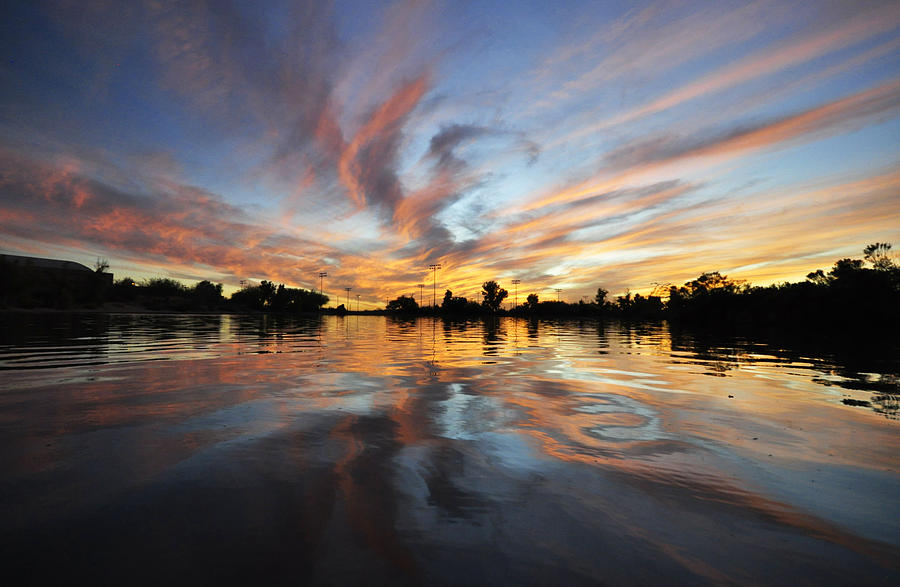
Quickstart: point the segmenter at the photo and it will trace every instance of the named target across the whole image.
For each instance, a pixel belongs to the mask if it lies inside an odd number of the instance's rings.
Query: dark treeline
[[[224,297],[222,284],[204,280],[190,287],[172,278],[151,278],[139,282],[129,277],[113,281],[111,274],[105,272],[109,264],[99,262],[95,272],[67,273],[40,271],[11,264],[0,266],[4,278],[0,287],[0,308],[18,308],[81,309],[85,308],[185,312],[238,312],[259,311],[285,313],[301,313],[317,311],[328,302],[328,296],[304,289],[287,287],[264,280],[258,286],[249,286],[233,293],[229,300]]]
[[[103,301],[145,308],[150,310],[193,311],[215,311],[223,309],[225,300],[222,294],[222,284],[215,284],[207,280],[202,281],[191,287],[169,278],[151,278],[138,283],[127,277],[114,282]]]
[[[273,282],[263,280],[259,286],[250,286],[233,293],[230,299],[231,305],[241,308],[259,311],[286,312],[290,313],[309,312],[317,311],[329,301],[328,296],[320,293],[300,288],[289,288],[280,283],[277,287]]]
[[[319,293],[299,288],[293,288],[265,280],[258,285],[245,287],[235,292],[227,299],[222,295],[223,285],[204,280],[191,287],[169,278],[153,278],[138,284],[128,277],[113,283],[108,301],[134,304],[154,310],[193,311],[216,311],[298,313],[315,312],[328,302],[328,297]]]
[[[510,294],[495,281],[484,282],[479,301],[455,295],[448,289],[437,306],[420,307],[413,296],[401,296],[387,303],[385,312],[404,316],[441,315],[450,317],[491,316],[615,318],[634,321],[667,319],[674,324],[682,323],[705,327],[797,327],[809,330],[864,330],[885,332],[900,325],[900,267],[892,258],[890,244],[876,243],[865,247],[862,259],[840,259],[827,271],[819,269],[808,274],[804,282],[757,286],[710,271],[681,286],[671,286],[664,295],[627,294],[610,300],[606,289],[598,288],[593,300],[574,303],[540,300],[537,294],[528,294],[523,303],[509,310],[501,309]],[[330,298],[320,293],[263,280],[259,285],[245,287],[225,299],[221,285],[204,280],[191,287],[169,278],[151,278],[138,283],[129,277],[114,281],[106,263],[98,260],[97,269],[66,273],[7,263],[0,264],[0,308],[71,308],[140,309],[159,311],[208,311],[303,313],[320,311]],[[342,304],[329,312],[346,313]]]
[[[536,293],[528,295],[524,303],[507,311],[499,308],[509,294],[494,281],[483,283],[480,302],[455,296],[450,289],[446,291],[440,306],[420,308],[413,297],[403,296],[388,303],[387,311],[410,314],[470,315],[487,314],[532,317],[577,317],[590,316],[637,320],[666,319],[673,323],[688,323],[703,327],[794,326],[812,329],[832,329],[845,331],[849,329],[881,330],[900,325],[900,267],[892,259],[889,244],[877,243],[864,248],[864,259],[840,259],[827,272],[820,269],[809,273],[805,282],[756,286],[713,272],[705,273],[681,286],[671,286],[663,296],[645,296],[629,293],[614,300],[607,299],[608,292],[600,287],[591,302],[541,301]]]

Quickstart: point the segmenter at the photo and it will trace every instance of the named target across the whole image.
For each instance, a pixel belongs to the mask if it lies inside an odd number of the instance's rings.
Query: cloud
[[[871,136],[885,142],[880,161],[890,158],[884,122],[895,123],[900,86],[892,75],[900,10],[894,3],[792,6],[777,2],[730,3],[702,9],[683,3],[654,2],[613,16],[586,7],[571,29],[550,16],[545,35],[523,40],[501,27],[486,33],[468,5],[397,1],[364,22],[338,2],[288,1],[259,10],[242,2],[182,3],[161,0],[122,7],[92,1],[43,4],[11,42],[15,61],[0,65],[4,83],[0,138],[0,240],[10,246],[86,252],[103,248],[111,258],[200,278],[217,271],[226,279],[267,278],[301,286],[325,269],[334,287],[353,287],[355,293],[393,297],[426,278],[428,263],[443,262],[442,283],[465,294],[486,279],[526,275],[535,282],[632,287],[668,273],[678,279],[699,269],[701,256],[720,269],[760,264],[746,249],[779,256],[788,269],[791,251],[758,241],[738,220],[772,241],[754,207],[718,185],[750,185],[774,224],[787,231],[786,217],[807,235],[788,240],[808,254],[817,230],[796,209],[817,220],[840,246],[877,225],[866,213],[896,220],[896,200],[890,191],[824,208],[847,227],[846,232],[782,190],[794,187],[807,198],[826,197],[794,179],[743,177],[739,158],[882,124]],[[514,77],[471,61],[476,52],[492,65],[514,50]]]
[[[555,80],[549,95],[536,103],[536,109],[559,106],[621,80],[642,80],[658,77],[722,48],[735,45],[755,37],[766,30],[766,23],[785,16],[786,9],[768,1],[743,3],[739,6],[687,7],[672,3],[657,2],[632,10],[610,23],[594,23],[590,15],[584,15],[579,25],[589,31],[590,38],[562,46],[547,57],[535,74],[537,80]]]
[[[894,81],[803,111],[754,124],[735,128],[709,137],[682,137],[658,136],[630,143],[607,153],[604,157],[605,168],[621,170],[641,165],[667,163],[690,157],[712,157],[733,155],[742,152],[780,146],[800,140],[809,141],[831,133],[845,132],[864,125],[900,107],[900,81]]]
[[[897,5],[876,3],[872,6],[859,6],[814,29],[807,23],[797,23],[805,34],[799,37],[794,30],[787,34],[782,44],[761,50],[716,69],[641,105],[610,113],[607,109],[602,115],[595,111],[581,117],[586,122],[553,140],[555,145],[635,122],[643,118],[728,90],[732,90],[756,80],[789,70],[876,37],[900,26],[900,9]],[[693,15],[683,22],[676,20],[663,26],[680,28],[676,34],[650,28],[646,41],[652,47],[659,46],[662,53],[649,64],[641,61],[648,56],[654,56],[651,50],[629,60],[628,53],[617,51],[595,67],[592,73],[564,84],[565,89],[555,92],[557,99],[569,92],[585,92],[585,84],[592,85],[608,81],[613,74],[650,75],[662,63],[671,63],[669,70],[682,61],[708,54],[718,45],[734,44],[767,31],[762,23],[778,21],[777,14],[786,7],[764,3],[754,3],[730,12],[719,21],[703,16]],[[633,48],[639,52],[644,48],[640,39],[634,39]],[[605,62],[610,59],[621,61],[616,67]],[[791,21],[787,14],[783,17],[784,24]]]
[[[370,115],[367,121],[349,142],[340,157],[339,172],[341,179],[351,198],[358,206],[373,205],[381,208],[389,217],[403,197],[402,189],[395,169],[398,150],[403,137],[403,125],[409,115],[418,104],[428,88],[428,76],[422,75],[400,87]]]
[[[319,264],[325,248],[315,242],[279,234],[254,220],[243,210],[202,189],[183,185],[149,183],[144,193],[129,193],[78,173],[77,169],[61,169],[12,156],[7,153],[0,157],[0,193],[3,202],[0,230],[4,235],[58,244],[68,244],[76,248],[90,250],[101,247],[105,250],[141,258],[146,262],[167,263],[204,267],[236,277],[260,275],[296,281],[303,265],[309,270]]]
[[[428,155],[437,160],[438,165],[445,167],[457,167],[462,163],[452,152],[462,143],[490,133],[491,130],[481,126],[457,124],[442,127],[440,132],[432,137],[430,141]]]

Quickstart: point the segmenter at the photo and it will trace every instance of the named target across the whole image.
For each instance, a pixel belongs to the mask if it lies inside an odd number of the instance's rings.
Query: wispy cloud
[[[713,137],[657,137],[621,147],[605,155],[605,162],[608,167],[618,169],[633,167],[638,165],[667,163],[691,157],[719,157],[791,143],[797,140],[812,140],[826,134],[851,130],[897,109],[900,104],[900,81],[894,81],[808,110],[755,124],[736,128]]]
[[[4,40],[10,56],[0,67],[0,244],[17,250],[96,251],[139,267],[178,267],[178,275],[267,278],[308,286],[320,269],[335,283],[382,302],[426,278],[428,263],[443,262],[442,283],[465,296],[487,279],[526,278],[535,287],[634,289],[655,279],[679,280],[708,269],[737,270],[766,281],[792,272],[819,253],[863,245],[857,239],[897,240],[897,178],[883,169],[896,163],[900,10],[895,3],[829,2],[799,5],[765,0],[704,5],[650,1],[625,8],[593,4],[534,16],[510,6],[404,1],[349,12],[345,4],[286,0],[260,9],[237,2],[189,3],[161,1],[120,5],[102,1],[49,3],[8,9],[30,27]],[[763,156],[777,151],[793,157],[790,170],[748,171]],[[834,149],[848,149],[847,161],[824,177],[816,157],[834,157]],[[502,25],[513,9],[529,36]]]

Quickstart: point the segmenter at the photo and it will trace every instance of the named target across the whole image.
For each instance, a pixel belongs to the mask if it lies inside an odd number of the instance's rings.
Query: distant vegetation
[[[540,300],[537,293],[529,293],[522,304],[507,310],[501,308],[510,293],[493,280],[482,283],[481,300],[470,300],[446,290],[438,306],[420,307],[413,296],[401,296],[387,303],[385,312],[406,315],[441,315],[453,317],[504,315],[528,317],[606,317],[633,320],[667,319],[674,324],[680,323],[704,326],[787,326],[813,330],[819,328],[876,330],[900,326],[900,268],[888,243],[875,243],[864,248],[862,259],[840,259],[827,271],[820,269],[810,272],[804,282],[757,286],[714,272],[707,272],[681,285],[655,290],[656,295],[626,294],[611,300],[605,288],[598,287],[592,300],[574,303]],[[191,287],[169,278],[155,278],[137,282],[128,277],[113,282],[106,262],[98,260],[96,269],[77,272],[78,281],[62,279],[59,272],[38,271],[10,263],[0,264],[3,278],[0,288],[0,307],[43,308],[115,307],[167,311],[216,311],[300,313],[321,311],[330,299],[324,294],[263,280],[259,285],[243,287],[225,300],[221,285],[204,280]],[[329,312],[346,313],[343,304]]]
[[[188,311],[216,312],[229,311],[266,311],[286,313],[316,312],[328,302],[328,297],[316,292],[279,285],[264,280],[257,286],[246,287],[236,292],[227,300],[223,295],[223,284],[204,280],[190,287],[172,278],[151,278],[139,282],[129,277],[113,281],[111,274],[105,272],[109,263],[99,260],[95,272],[79,272],[75,273],[40,271],[8,263],[0,266],[0,272],[4,277],[0,286],[0,308],[42,308],[63,309],[94,308],[183,312]]]
[[[515,308],[503,310],[499,307],[509,294],[494,281],[483,283],[480,303],[456,296],[448,288],[439,307],[419,307],[413,298],[398,298],[387,305],[391,312],[464,316],[491,314],[530,317],[574,317],[589,316],[639,320],[666,319],[674,323],[689,323],[706,326],[757,325],[869,329],[883,328],[887,325],[900,325],[900,267],[892,256],[890,243],[875,243],[864,248],[862,259],[839,259],[828,272],[820,269],[809,273],[804,282],[757,286],[714,272],[707,272],[680,286],[672,286],[656,295],[626,294],[610,300],[606,289],[599,287],[591,302],[541,301],[537,293],[528,294],[524,302]]]
[[[241,308],[260,311],[265,311],[295,313],[317,311],[329,301],[328,296],[306,289],[285,287],[282,283],[277,286],[272,282],[263,280],[259,286],[250,286],[233,293],[230,300],[232,305]]]
[[[138,283],[127,277],[114,282],[107,298],[109,302],[131,306],[145,307],[152,310],[193,311],[215,311],[221,309],[225,301],[222,292],[223,284],[214,284],[206,279],[190,287],[170,278],[151,278]]]

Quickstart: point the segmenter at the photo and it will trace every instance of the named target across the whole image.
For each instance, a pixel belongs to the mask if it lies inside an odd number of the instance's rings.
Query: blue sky
[[[328,271],[327,289],[353,288],[370,307],[431,281],[428,264],[440,262],[439,287],[475,297],[482,281],[522,279],[521,292],[577,300],[602,286],[614,293],[649,290],[653,281],[681,283],[713,269],[760,284],[795,279],[879,240],[900,244],[900,6],[895,2],[405,2],[129,3],[89,2],[16,2],[3,9],[0,99],[0,250],[86,262],[107,257],[117,277],[171,276],[185,280],[214,279],[234,288],[241,278],[316,288],[318,271]]]

